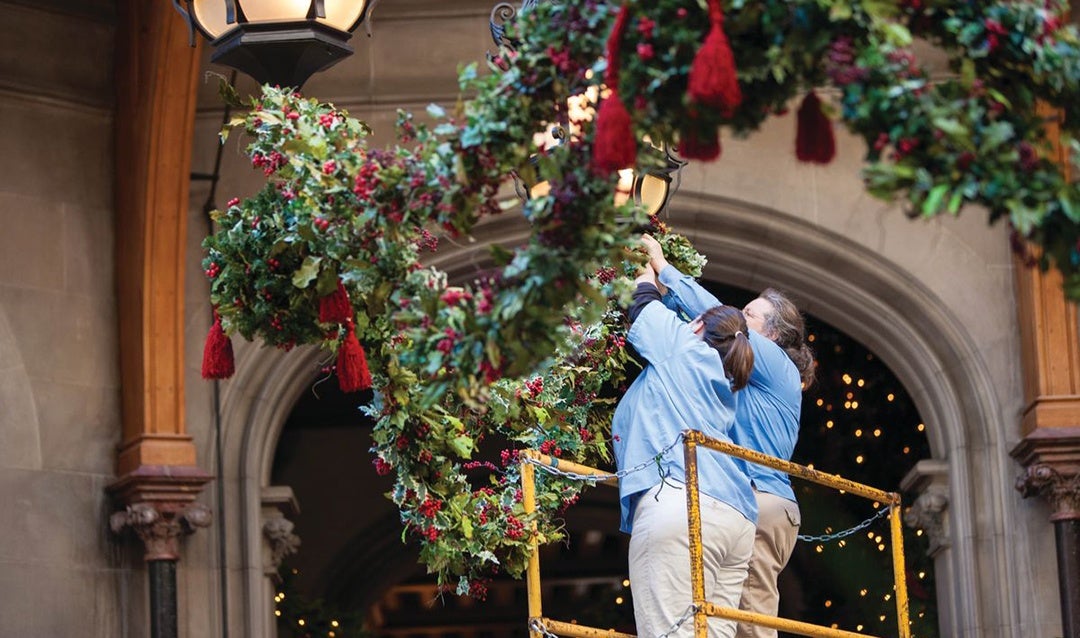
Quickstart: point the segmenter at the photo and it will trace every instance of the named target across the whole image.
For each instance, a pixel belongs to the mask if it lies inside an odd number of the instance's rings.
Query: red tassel
[[[630,115],[618,94],[619,74],[619,43],[623,36],[629,17],[629,7],[623,3],[607,42],[607,68],[605,72],[605,83],[611,92],[601,103],[597,117],[593,154],[593,165],[598,171],[608,173],[635,165],[637,158],[637,145],[633,133]]]
[[[341,281],[339,280],[335,291],[330,294],[320,298],[319,321],[323,323],[343,323],[353,318],[353,311],[348,294]]]
[[[721,155],[722,149],[718,130],[704,136],[699,136],[695,130],[691,129],[682,132],[678,152],[683,158],[708,162],[718,159]]]
[[[796,155],[799,161],[822,164],[828,164],[835,157],[835,141],[832,123],[823,112],[820,101],[815,92],[811,91],[805,96],[797,114]]]
[[[347,328],[346,336],[339,349],[337,363],[337,372],[340,389],[346,393],[369,389],[372,385],[372,378],[367,363],[365,353],[355,334],[354,326],[351,320],[346,322]]]
[[[205,341],[201,374],[204,379],[224,379],[232,376],[235,371],[234,355],[230,339],[225,334],[222,327],[220,317],[215,309],[213,323]]]
[[[729,42],[723,28],[723,15],[718,0],[709,0],[709,10],[711,26],[710,31],[696,55],[691,67],[688,80],[688,92],[693,101],[718,108],[723,116],[730,117],[743,101],[733,54]]]

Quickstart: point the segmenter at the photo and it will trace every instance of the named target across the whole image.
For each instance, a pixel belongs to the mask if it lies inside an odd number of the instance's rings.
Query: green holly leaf
[[[292,282],[294,286],[301,289],[305,289],[310,285],[311,281],[315,279],[318,274],[320,264],[323,258],[309,255],[304,260],[300,268],[295,271],[292,278]]]

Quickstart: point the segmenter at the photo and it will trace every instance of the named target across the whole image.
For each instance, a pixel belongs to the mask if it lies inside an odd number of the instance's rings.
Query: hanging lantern
[[[313,74],[329,67],[353,53],[352,47],[348,44],[352,31],[367,18],[375,0],[183,0],[185,6],[174,2],[193,30],[197,30],[210,40],[213,51],[211,60],[249,74],[260,83],[298,88]]]

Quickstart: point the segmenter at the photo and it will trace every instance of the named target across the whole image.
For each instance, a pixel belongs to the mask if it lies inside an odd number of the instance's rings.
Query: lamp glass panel
[[[318,21],[345,32],[352,31],[356,26],[369,0],[325,0],[325,7],[326,17]]]
[[[635,175],[633,168],[627,168],[618,170],[619,177],[614,198],[614,205],[619,206],[625,204],[629,200],[633,190]]]
[[[193,7],[194,18],[205,32],[212,38],[216,39],[235,26],[226,22],[226,5],[225,0],[193,0]]]
[[[296,21],[305,21],[311,4],[311,0],[238,0],[249,23]]]
[[[662,178],[645,172],[640,178],[637,195],[639,202],[648,214],[652,215],[660,212],[667,199],[670,185],[668,180]]]
[[[306,20],[313,0],[237,0],[249,23],[296,22]],[[324,5],[326,16],[317,21],[342,31],[348,32],[355,28],[367,5],[369,0],[325,0]],[[216,39],[237,25],[226,23],[226,0],[193,0],[195,18],[200,25],[211,37]]]

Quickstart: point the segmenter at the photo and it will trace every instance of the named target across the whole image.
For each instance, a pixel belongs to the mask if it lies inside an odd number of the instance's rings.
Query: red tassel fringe
[[[235,371],[235,364],[233,351],[230,339],[225,334],[222,327],[220,317],[215,310],[213,323],[205,341],[201,374],[204,379],[223,379],[231,377]]]
[[[822,164],[829,164],[835,155],[835,140],[832,123],[823,112],[820,101],[815,92],[811,91],[805,96],[797,114],[796,155],[799,161]]]
[[[714,161],[721,156],[722,149],[718,130],[706,136],[702,137],[692,130],[682,131],[678,152],[685,159],[704,161]]]
[[[709,8],[711,28],[703,44],[697,53],[692,64],[688,80],[688,92],[693,101],[720,109],[722,115],[729,118],[742,103],[742,95],[738,80],[737,71],[731,47],[723,28],[723,14],[719,5],[719,0],[709,0]]]
[[[320,298],[319,321],[323,323],[343,323],[353,318],[353,311],[348,294],[341,281],[339,280],[335,291],[330,294]]]
[[[346,323],[347,327],[346,336],[339,349],[336,369],[341,390],[346,393],[369,389],[372,385],[372,378],[367,363],[365,353],[355,334],[354,326],[351,320]]]
[[[605,74],[605,83],[611,92],[602,102],[597,115],[596,130],[593,153],[593,165],[598,171],[608,173],[635,165],[637,158],[637,144],[633,134],[631,118],[618,93],[619,75],[619,44],[624,34],[629,17],[629,7],[623,3],[607,42],[607,68]]]

